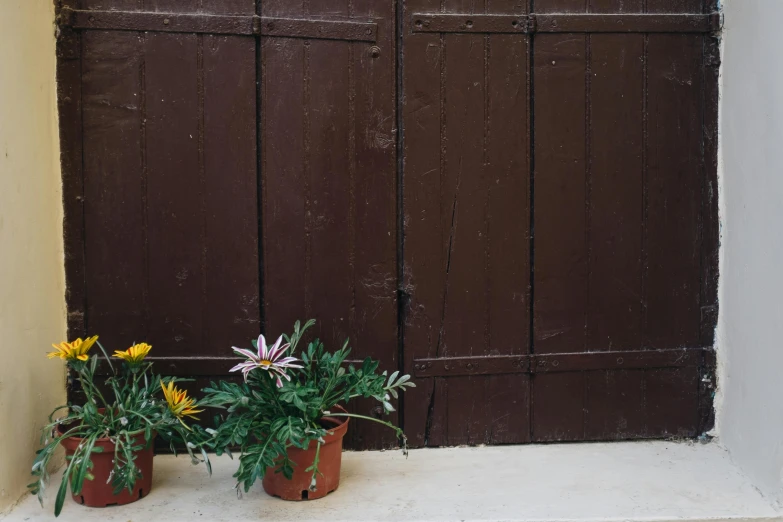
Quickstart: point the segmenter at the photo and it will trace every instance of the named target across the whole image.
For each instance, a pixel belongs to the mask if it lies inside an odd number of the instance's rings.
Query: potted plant
[[[245,382],[237,383],[222,381],[203,390],[206,395],[201,404],[227,409],[227,416],[216,419],[217,429],[210,444],[218,455],[235,447],[240,449],[239,468],[235,474],[237,494],[241,495],[240,485],[246,493],[259,477],[267,493],[289,501],[322,498],[339,486],[342,443],[350,417],[381,423],[395,430],[407,455],[405,436],[400,429],[389,422],[367,416],[347,412],[344,408],[355,397],[374,398],[382,403],[385,412],[395,411],[389,400],[408,387],[415,387],[408,375],[377,373],[379,362],[366,358],[359,368],[344,364],[349,352],[348,341],[334,353],[326,351],[322,342],[315,338],[300,355],[301,360],[284,354],[294,352],[304,333],[315,322],[311,319],[301,328],[297,320],[292,336],[282,336],[269,347],[263,335],[253,342],[254,350],[233,347],[234,352],[247,359],[230,370],[243,372]]]
[[[204,444],[211,436],[198,426],[188,427],[183,420],[202,411],[193,399],[175,385],[178,379],[153,375],[151,369],[152,363],[145,360],[152,347],[146,343],[136,344],[123,351],[115,351],[114,358],[121,360],[121,368],[116,369],[97,336],[56,344],[48,357],[65,360],[71,376],[78,378],[85,403],[60,406],[49,416],[49,423],[43,428],[42,449],[38,451],[31,471],[37,480],[28,486],[43,505],[43,492],[49,479],[48,464],[60,444],[65,448],[67,465],[56,497],[54,512],[57,517],[61,512],[69,483],[73,499],[81,504],[97,507],[134,502],[149,493],[152,481],[153,440],[157,435],[171,444],[173,450],[176,444],[185,445],[194,465],[202,462],[193,453],[198,447],[210,474],[211,470]],[[111,374],[98,384],[98,355],[89,356],[90,349],[97,344],[102,351]],[[57,419],[54,415],[66,409],[66,415]]]

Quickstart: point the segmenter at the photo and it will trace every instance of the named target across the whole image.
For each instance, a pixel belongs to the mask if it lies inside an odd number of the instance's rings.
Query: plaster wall
[[[65,401],[64,366],[58,361],[47,360],[45,354],[50,343],[64,340],[66,334],[62,234],[62,202],[55,90],[55,50],[52,0],[2,0],[0,20],[0,191],[0,426],[3,442],[0,446],[0,514],[22,496],[30,479],[30,465],[39,441],[41,426],[52,409]]]
[[[722,170],[722,252],[719,329],[718,334],[721,397],[718,422],[720,438],[736,462],[768,497],[780,504],[783,500],[783,408],[783,340],[781,336],[783,316],[783,156],[783,40],[780,36],[779,20],[783,19],[783,3],[779,0],[724,0],[725,17],[721,114]]]

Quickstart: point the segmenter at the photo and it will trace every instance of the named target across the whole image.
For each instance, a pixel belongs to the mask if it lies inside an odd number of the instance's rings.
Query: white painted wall
[[[30,469],[35,450],[39,448],[40,430],[52,409],[65,401],[65,374],[62,361],[48,360],[45,355],[51,343],[65,340],[65,315],[62,222],[63,218],[55,88],[55,54],[52,0],[0,0],[0,168],[0,427],[3,442],[0,446],[0,514],[19,499],[31,481]]]
[[[763,492],[779,503],[783,503],[783,329],[783,39],[779,24],[783,17],[783,0],[725,0],[725,17],[721,119],[723,169],[722,174],[722,203],[723,217],[719,344],[722,374],[720,382],[722,399],[718,426],[721,439],[735,460]]]

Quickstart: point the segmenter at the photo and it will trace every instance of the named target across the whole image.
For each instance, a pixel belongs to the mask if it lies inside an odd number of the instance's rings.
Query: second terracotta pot
[[[324,442],[321,446],[319,456],[319,470],[323,475],[317,477],[317,491],[309,491],[312,473],[304,470],[311,466],[315,457],[317,442],[311,442],[307,450],[289,447],[288,456],[296,465],[293,469],[293,477],[290,481],[281,473],[275,473],[275,468],[268,468],[262,482],[264,490],[269,494],[285,500],[311,500],[324,497],[339,487],[343,441],[348,428],[348,417],[324,417],[321,422],[330,431],[324,438]],[[342,407],[334,406],[333,411],[347,412]]]
[[[124,488],[118,495],[114,494],[110,478],[113,467],[115,444],[108,438],[101,438],[96,440],[95,447],[101,447],[103,451],[91,454],[93,480],[85,480],[80,494],[71,496],[78,503],[92,507],[102,507],[127,504],[134,502],[147,495],[151,489],[153,468],[153,441],[145,442],[143,434],[135,437],[134,443],[138,445],[145,445],[144,449],[137,451],[135,463],[142,475],[136,482],[132,492]],[[62,445],[65,449],[67,455],[72,455],[84,439],[73,437],[62,440]]]

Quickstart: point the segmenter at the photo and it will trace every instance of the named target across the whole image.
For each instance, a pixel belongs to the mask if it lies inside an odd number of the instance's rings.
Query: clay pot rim
[[[328,415],[324,415],[321,419],[327,422],[335,423],[335,426],[331,428],[326,428],[328,432],[324,438],[325,444],[335,441],[344,437],[347,432],[350,417],[332,417]],[[335,405],[328,409],[331,411],[337,411],[341,413],[348,413],[346,409],[339,405]]]

